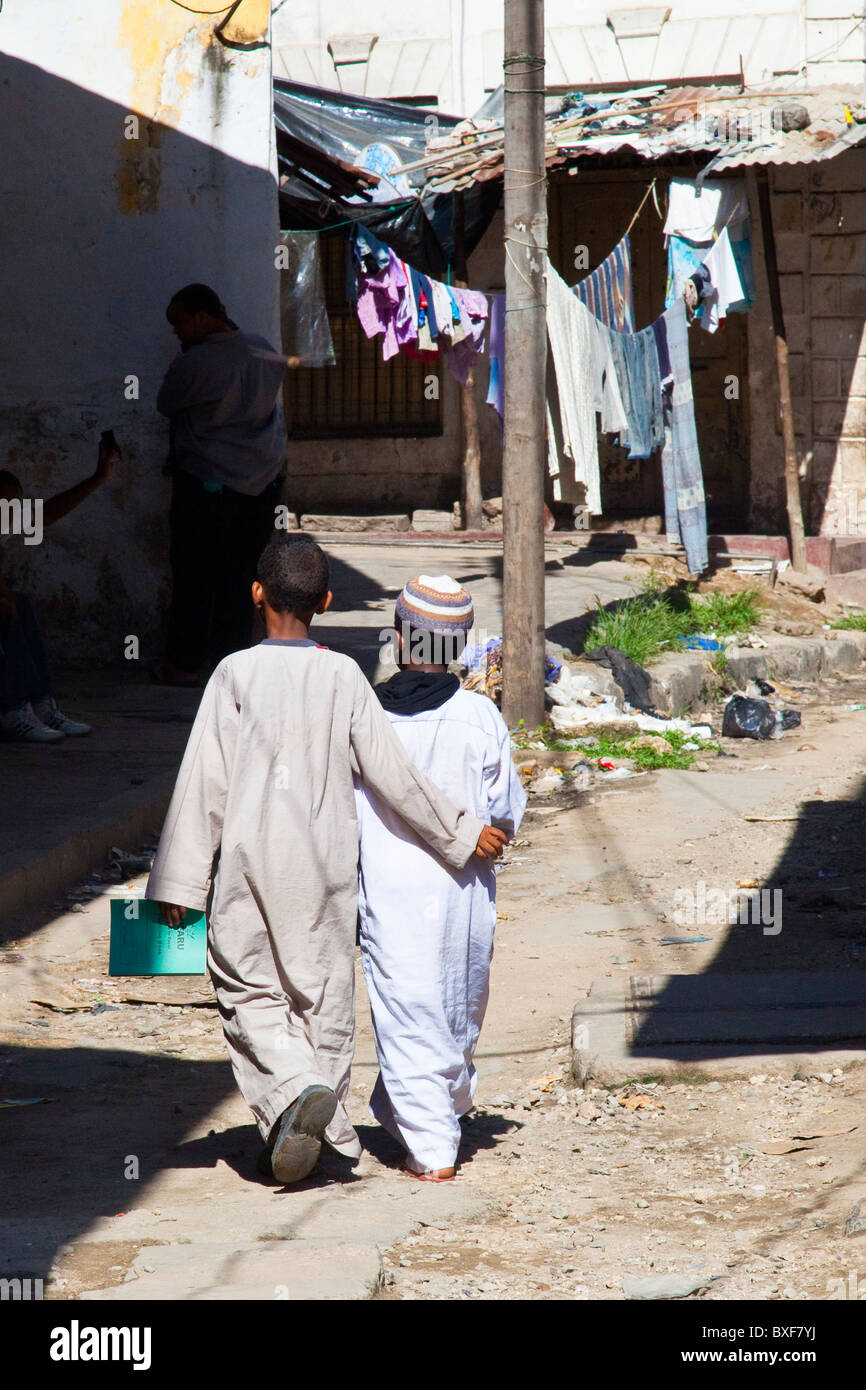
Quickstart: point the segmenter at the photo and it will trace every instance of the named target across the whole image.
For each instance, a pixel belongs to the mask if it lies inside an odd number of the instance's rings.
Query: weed
[[[859,630],[866,631],[866,614],[847,614],[831,621],[831,627],[835,629],[848,630]]]
[[[720,637],[746,632],[752,629],[758,620],[763,603],[763,599],[758,589],[751,588],[732,594],[712,593],[701,596],[690,596],[691,611],[704,631],[713,631]]]
[[[616,647],[641,666],[676,639],[702,631],[712,631],[722,637],[749,631],[759,619],[762,601],[759,591],[753,588],[729,595],[717,593],[697,595],[687,586],[671,587],[662,592],[658,577],[651,571],[641,593],[608,609],[602,607],[599,600],[597,615],[585,638],[585,651],[604,644]]]

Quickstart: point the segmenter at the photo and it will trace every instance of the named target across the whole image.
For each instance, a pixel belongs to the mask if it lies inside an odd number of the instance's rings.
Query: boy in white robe
[[[380,1070],[370,1101],[371,1114],[406,1148],[405,1168],[427,1181],[446,1181],[454,1177],[460,1139],[459,1117],[471,1108],[477,1082],[473,1058],[486,1008],[496,913],[494,866],[476,859],[461,866],[443,863],[400,821],[371,786],[357,786],[361,855],[360,906],[362,959],[370,1001]],[[420,575],[405,585],[395,612],[403,668],[377,691],[392,726],[413,763],[458,802],[513,836],[523,816],[527,799],[514,766],[508,730],[494,704],[486,696],[463,690],[445,665],[462,648],[473,621],[472,598],[453,579]]]
[[[186,909],[209,910],[208,959],[234,1075],[266,1142],[267,1169],[280,1183],[296,1182],[313,1170],[324,1136],[335,1150],[351,1159],[360,1156],[360,1143],[342,1105],[347,1092],[354,1041],[354,951],[357,910],[358,839],[352,772],[357,771],[395,815],[458,870],[474,855],[496,857],[506,836],[456,807],[413,767],[355,661],[320,646],[309,637],[310,622],[330,604],[327,558],[311,538],[280,533],[261,555],[252,600],[264,613],[268,637],[256,647],[232,653],[219,664],[206,687],[181,767],[147,888],[147,897],[160,901],[168,925],[179,927]]]

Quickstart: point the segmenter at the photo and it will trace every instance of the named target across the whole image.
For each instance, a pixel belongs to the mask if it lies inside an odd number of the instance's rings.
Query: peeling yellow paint
[[[239,44],[253,43],[267,39],[270,13],[270,0],[242,0],[220,27],[220,34],[227,42]]]

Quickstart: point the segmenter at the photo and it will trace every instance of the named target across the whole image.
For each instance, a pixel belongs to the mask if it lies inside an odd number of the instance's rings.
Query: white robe
[[[380,1071],[371,1099],[372,1115],[407,1148],[410,1164],[419,1171],[453,1166],[460,1141],[459,1117],[471,1107],[476,1085],[473,1057],[486,1007],[495,922],[495,875],[493,865],[474,858],[463,869],[447,868],[390,810],[372,788],[359,786],[356,792],[361,849],[360,915],[362,960],[371,1004]],[[387,714],[411,761],[460,804],[513,835],[525,811],[526,797],[513,763],[508,731],[495,705],[483,695],[459,690],[438,708],[409,715]]]
[[[357,915],[358,841],[352,765],[387,804],[452,864],[461,867],[474,853],[482,822],[458,809],[410,764],[371,688],[354,661],[312,642],[267,642],[235,653],[219,664],[207,686],[189,740],[146,891],[146,897],[204,910],[209,901],[208,958],[235,1078],[265,1137],[284,1109],[312,1082],[330,1085],[342,1103],[347,1091],[354,1043],[354,950]],[[325,1136],[337,1150],[353,1157],[361,1153],[358,1139],[341,1103]]]

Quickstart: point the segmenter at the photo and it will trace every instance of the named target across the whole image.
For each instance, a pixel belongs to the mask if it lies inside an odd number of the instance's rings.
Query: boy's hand
[[[169,927],[176,929],[182,927],[183,921],[188,910],[185,906],[166,903],[159,903],[161,920]]]
[[[490,825],[485,825],[478,839],[475,852],[478,857],[489,859],[495,859],[501,856],[503,847],[507,842],[507,836],[499,829]]]
[[[113,475],[121,456],[118,448],[112,448],[101,440],[98,447],[97,465],[94,475],[100,482],[104,482]]]

